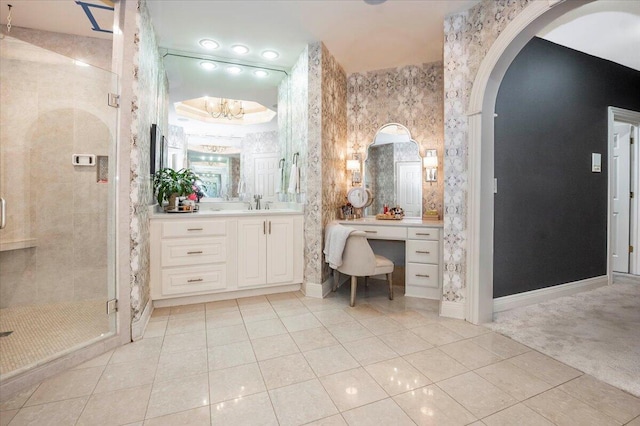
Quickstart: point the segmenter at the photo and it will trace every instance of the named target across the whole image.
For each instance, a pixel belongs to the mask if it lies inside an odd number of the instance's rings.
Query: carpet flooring
[[[494,322],[485,326],[612,385],[640,397],[640,283],[630,283],[631,279],[620,279],[612,285],[541,303],[494,314]]]

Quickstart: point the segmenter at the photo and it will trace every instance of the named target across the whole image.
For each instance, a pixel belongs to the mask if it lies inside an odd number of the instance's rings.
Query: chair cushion
[[[392,261],[383,256],[379,255],[375,255],[376,264],[375,271],[374,275],[392,273],[394,269],[394,265]]]

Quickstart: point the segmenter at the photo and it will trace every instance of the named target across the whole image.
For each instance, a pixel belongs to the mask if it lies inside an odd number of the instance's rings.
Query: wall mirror
[[[169,166],[176,168],[189,167],[202,179],[204,197],[201,201],[251,200],[253,195],[260,194],[264,200],[278,200],[277,187],[285,184],[278,171],[283,164],[282,159],[289,158],[287,131],[283,131],[288,115],[287,107],[289,94],[287,71],[257,64],[234,62],[225,59],[167,50],[164,54],[164,64],[169,81],[169,123],[184,128],[185,144],[181,159],[178,152],[169,152]]]
[[[367,149],[364,164],[364,174],[363,185],[372,192],[374,199],[372,204],[366,208],[364,214],[370,216],[383,212],[383,208],[385,204],[391,207],[398,205],[404,209],[406,217],[422,217],[422,160],[417,142],[411,138],[410,132],[405,126],[395,123],[390,123],[382,126],[375,135],[374,139]]]

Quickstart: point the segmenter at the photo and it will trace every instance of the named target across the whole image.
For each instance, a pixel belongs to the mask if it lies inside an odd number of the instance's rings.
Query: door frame
[[[571,1],[557,0],[531,1],[504,29],[490,47],[483,59],[474,78],[467,108],[468,125],[467,202],[467,227],[465,283],[466,287],[464,312],[462,316],[468,321],[475,324],[491,322],[493,318],[493,255],[494,207],[494,124],[496,99],[500,84],[510,64],[524,46],[541,30],[556,19],[568,12],[595,0],[575,0]]]
[[[612,244],[613,234],[612,236],[611,217],[613,206],[612,194],[613,192],[613,151],[614,129],[614,122],[622,122],[634,126],[636,135],[640,126],[640,112],[610,106],[607,111],[608,117],[608,190],[607,227],[607,272],[609,285],[611,285],[613,280],[613,263],[612,259],[613,253]],[[640,273],[638,269],[640,265],[640,260],[638,230],[640,215],[639,211],[640,205],[639,197],[635,196],[630,203],[630,215],[632,222],[630,229],[630,245],[634,246],[634,253],[630,256],[629,263],[629,274]],[[638,182],[638,148],[637,146],[632,150],[631,167],[632,172],[631,179],[631,186],[637,193],[639,188],[633,184]],[[636,137],[634,137],[634,142],[638,142]]]

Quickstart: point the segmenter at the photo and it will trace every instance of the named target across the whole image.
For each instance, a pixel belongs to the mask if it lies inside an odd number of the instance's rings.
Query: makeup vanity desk
[[[374,251],[391,259],[396,264],[404,261],[405,267],[405,296],[440,300],[442,295],[443,259],[443,222],[416,218],[407,218],[400,220],[377,220],[373,216],[359,219],[337,221],[341,224],[366,233]],[[386,247],[381,240],[404,242],[404,253],[399,249],[397,243],[395,248]]]

